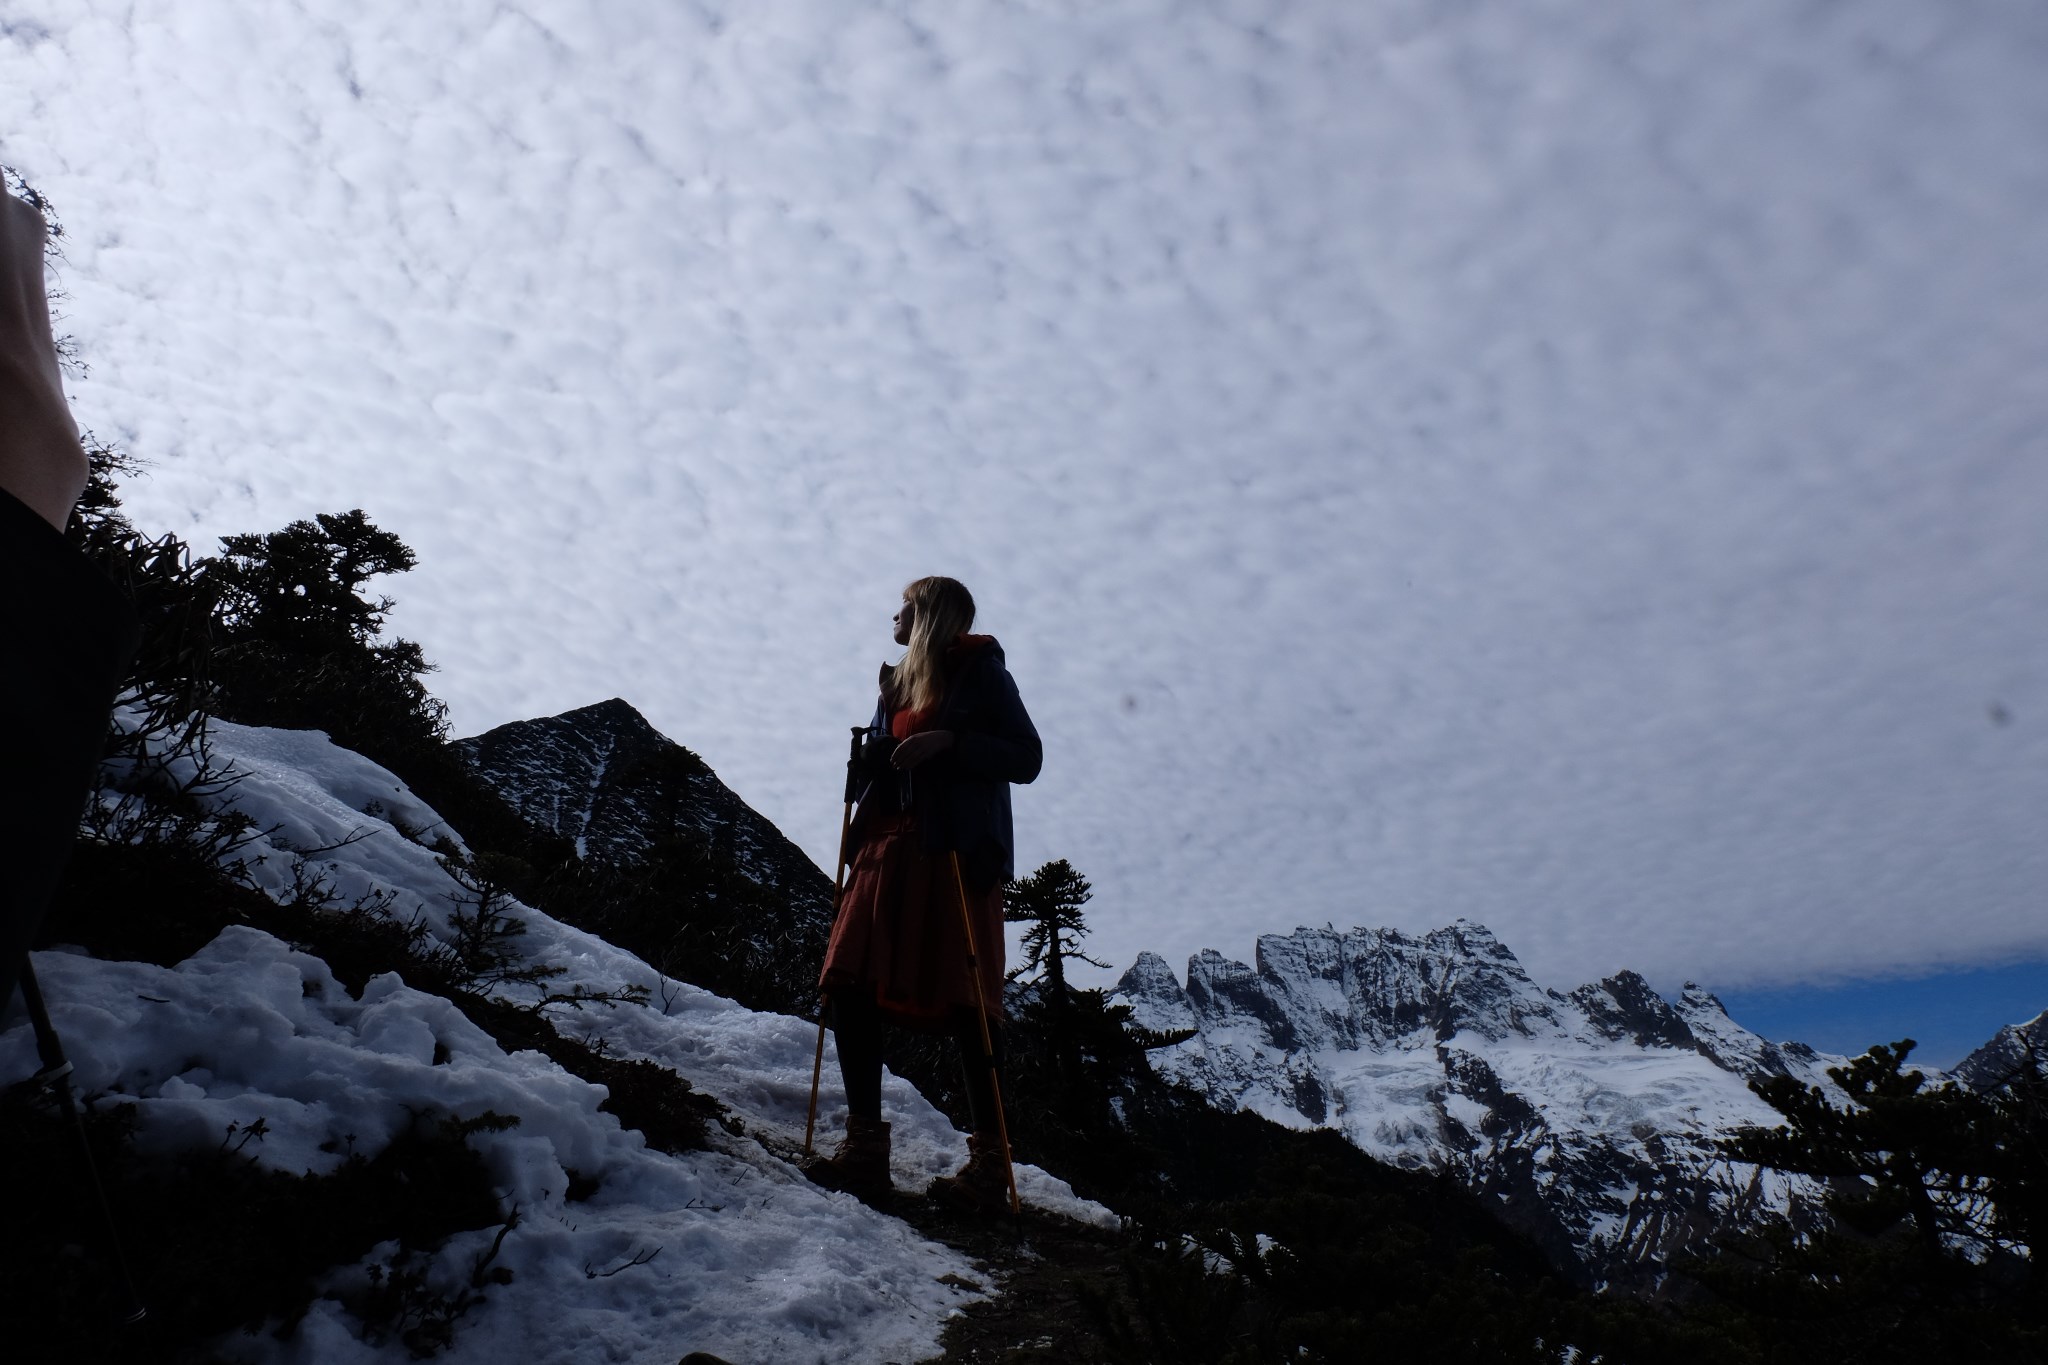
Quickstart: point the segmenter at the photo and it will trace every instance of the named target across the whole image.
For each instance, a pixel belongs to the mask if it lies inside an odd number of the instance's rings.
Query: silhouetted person
[[[1009,785],[1033,781],[1042,766],[1042,745],[993,637],[969,634],[976,610],[969,590],[952,578],[926,577],[909,584],[894,622],[894,641],[909,648],[901,663],[881,669],[880,699],[863,748],[870,758],[849,835],[851,872],[827,950],[819,985],[828,998],[849,1113],[846,1135],[832,1155],[811,1164],[808,1174],[820,1183],[865,1194],[889,1192],[890,1125],[882,1119],[880,1094],[884,1024],[950,1035],[958,1042],[971,1114],[970,1159],[958,1174],[935,1181],[930,1192],[955,1204],[990,1212],[1008,1208],[1009,1164],[1002,1140],[998,1087],[1005,947],[1000,887],[1015,874]],[[971,918],[978,973],[970,969],[966,918]]]
[[[0,1011],[12,1000],[19,973],[66,863],[104,744],[112,699],[136,647],[139,632],[133,610],[113,584],[63,537],[63,529],[88,479],[88,465],[62,387],[44,283],[46,228],[39,211],[11,195],[0,193]]]

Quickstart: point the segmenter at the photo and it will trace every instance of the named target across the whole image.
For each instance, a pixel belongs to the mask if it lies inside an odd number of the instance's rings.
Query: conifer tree
[[[216,668],[219,713],[252,723],[326,729],[335,740],[403,772],[408,758],[438,748],[446,733],[445,706],[427,692],[421,677],[431,670],[418,643],[381,638],[385,619],[393,601],[365,593],[370,579],[411,570],[416,556],[395,534],[377,528],[360,509],[292,523],[281,531],[224,537],[222,555],[206,564],[218,600]]]
[[[1075,990],[1067,980],[1067,963],[1076,960],[1100,967],[1107,965],[1081,951],[1079,941],[1089,932],[1083,910],[1093,894],[1089,882],[1065,859],[1047,862],[1028,876],[1007,883],[1004,893],[1005,919],[1028,926],[1022,937],[1025,961],[1008,976],[1037,987],[1036,996],[1021,1002],[1019,1023],[1038,1032],[1053,1069],[1049,1080],[1071,1119],[1094,1112],[1107,1103],[1111,1082],[1101,1062],[1110,1070],[1128,1060],[1124,1031],[1129,1007],[1111,1006],[1101,990]]]
[[[204,714],[212,692],[218,592],[205,559],[195,557],[187,544],[174,534],[148,535],[134,527],[121,506],[115,479],[138,472],[142,464],[124,450],[104,443],[88,430],[83,439],[90,479],[66,528],[66,538],[110,578],[135,609],[142,628],[140,644],[120,694],[128,714],[111,727],[108,754],[124,759],[132,771],[163,776],[177,759],[202,750]]]
[[[1089,931],[1082,910],[1092,896],[1091,884],[1065,858],[1046,863],[1025,878],[1009,881],[1003,892],[1005,921],[1030,925],[1021,939],[1027,960],[1010,975],[1014,980],[1041,971],[1046,997],[1055,1009],[1063,1009],[1071,997],[1064,964],[1071,958],[1100,967],[1108,966],[1080,951],[1079,942]]]
[[[2000,1083],[1978,1091],[1952,1082],[1932,1084],[1905,1064],[1914,1044],[1905,1039],[1828,1070],[1850,1102],[1839,1106],[1824,1089],[1781,1075],[1750,1087],[1788,1120],[1776,1129],[1749,1128],[1722,1145],[1736,1159],[1818,1177],[1827,1183],[1827,1225],[1801,1236],[1780,1232],[1693,1267],[1695,1275],[1765,1328],[1778,1347],[1769,1360],[1921,1361],[1945,1350],[1975,1361],[2036,1360],[2048,1340],[2048,1282],[2037,1252],[2048,1187],[2048,1060],[2031,1051]]]
[[[454,907],[449,917],[453,941],[447,945],[446,961],[464,985],[475,989],[504,984],[542,985],[565,972],[566,968],[524,962],[516,941],[528,932],[524,918],[514,913],[515,899],[510,887],[531,880],[531,870],[513,855],[485,852],[467,856],[456,851],[437,855],[437,861],[459,889],[446,895]]]
[[[394,534],[375,527],[361,509],[339,514],[320,513],[314,521],[297,520],[278,532],[225,536],[218,576],[224,588],[223,614],[236,631],[313,654],[350,646],[373,644],[394,601],[386,597],[367,599],[361,591],[370,578],[412,570],[417,556]]]

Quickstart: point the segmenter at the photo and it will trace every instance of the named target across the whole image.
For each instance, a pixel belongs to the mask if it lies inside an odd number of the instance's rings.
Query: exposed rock
[[[1569,999],[1585,1013],[1590,1024],[1610,1041],[1629,1040],[1642,1047],[1694,1048],[1697,1044],[1685,1021],[1637,972],[1625,970],[1594,985],[1582,986],[1570,993]]]
[[[452,745],[525,817],[574,841],[580,857],[621,864],[639,858],[659,839],[685,830],[700,834],[733,857],[764,885],[814,885],[822,874],[797,847],[728,788],[697,755],[663,735],[627,702],[616,698],[555,716],[509,723]]]
[[[1994,1089],[2019,1073],[2032,1057],[2037,1065],[2048,1064],[2048,1011],[2022,1024],[2009,1025],[1959,1063],[1949,1074],[1964,1085],[1979,1091]]]
[[[568,839],[592,869],[631,885],[652,853],[664,853],[668,867],[690,869],[684,892],[698,888],[694,926],[717,925],[710,954],[664,968],[740,996],[752,1007],[800,1011],[814,995],[814,974],[832,923],[832,882],[802,851],[722,783],[695,754],[665,737],[624,701],[615,699],[550,717],[510,723],[452,746],[527,819]],[[614,922],[587,925],[646,955],[671,940],[665,899],[634,927]]]

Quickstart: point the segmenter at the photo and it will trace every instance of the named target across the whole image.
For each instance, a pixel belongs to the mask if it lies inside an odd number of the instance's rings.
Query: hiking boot
[[[1000,1137],[976,1133],[969,1136],[969,1160],[955,1175],[935,1178],[927,1188],[928,1197],[964,1212],[993,1215],[1011,1213],[1009,1167]]]
[[[831,1156],[812,1161],[803,1170],[812,1183],[861,1196],[888,1194],[891,1190],[890,1169],[890,1123],[849,1115],[845,1134]]]

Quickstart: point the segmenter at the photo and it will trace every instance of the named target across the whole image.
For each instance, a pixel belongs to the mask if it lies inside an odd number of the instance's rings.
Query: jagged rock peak
[[[1612,1041],[1628,1040],[1645,1047],[1697,1048],[1697,1042],[1685,1020],[1636,971],[1624,970],[1597,983],[1580,986],[1567,998],[1584,1012],[1590,1025],[1603,1037]]]
[[[617,732],[638,734],[651,739],[669,742],[636,708],[622,698],[616,697],[562,713],[552,719],[583,728],[601,727]]]
[[[1717,996],[1695,982],[1687,980],[1682,987],[1679,1007],[1684,1010],[1697,1011],[1707,1011],[1727,1017],[1726,1007]]]
[[[1675,1012],[1690,1032],[1696,1050],[1723,1068],[1747,1079],[1763,1075],[1796,1075],[1810,1083],[1817,1079],[1818,1053],[1801,1043],[1774,1044],[1734,1022],[1717,996],[1690,980],[1684,984]]]
[[[1113,991],[1124,998],[1133,1008],[1133,1023],[1160,1032],[1171,1032],[1196,1026],[1197,1021],[1193,1005],[1169,965],[1157,954],[1144,950],[1118,981]]]
[[[659,734],[638,710],[621,697],[613,698],[562,713],[553,719],[575,723],[601,721],[610,724],[621,724],[643,730],[650,734]]]
[[[1977,1090],[1993,1089],[2018,1073],[2030,1056],[2048,1056],[2048,1010],[2024,1023],[2007,1026],[1958,1064],[1950,1074],[1964,1085]]]
[[[613,698],[552,716],[508,723],[472,739],[456,741],[467,752],[501,746],[518,739],[530,743],[544,736],[574,747],[606,751],[617,765],[618,758],[639,758],[654,754],[672,755],[700,771],[710,771],[697,756],[659,731],[636,708],[622,698]]]
[[[600,861],[631,862],[664,840],[683,835],[697,837],[738,859],[750,877],[765,884],[811,887],[820,875],[785,838],[724,785],[698,756],[661,733],[629,702],[614,698],[552,716],[508,723],[452,746],[525,817],[574,841],[580,856]]]
[[[1116,991],[1128,995],[1142,994],[1147,996],[1170,990],[1175,996],[1183,993],[1179,980],[1162,957],[1148,950],[1140,953],[1132,965],[1117,982]]]
[[[1533,983],[1512,953],[1483,924],[1461,921],[1417,936],[1386,928],[1307,928],[1259,937],[1251,967],[1207,949],[1190,958],[1184,997],[1197,1013],[1211,1019],[1234,1018],[1259,1028],[1276,1048],[1314,1046],[1356,1049],[1401,1040],[1414,1047],[1470,1030],[1490,1039],[1554,1030],[1558,1023],[1553,1000]],[[1148,998],[1163,995],[1157,979],[1163,963],[1140,974]]]

